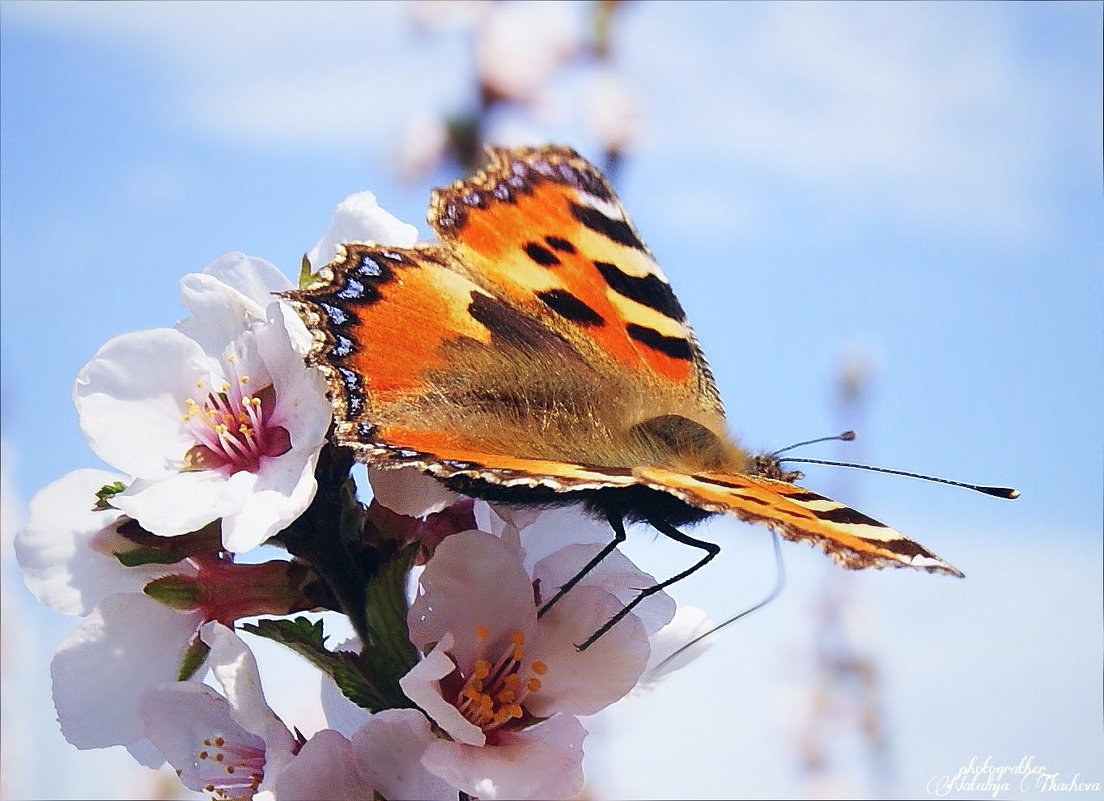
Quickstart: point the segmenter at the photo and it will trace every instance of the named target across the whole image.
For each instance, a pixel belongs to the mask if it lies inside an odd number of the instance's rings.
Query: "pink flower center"
[[[191,773],[187,786],[210,793],[213,799],[235,799],[252,797],[264,777],[265,753],[263,740],[251,735],[251,742],[226,740],[222,735],[203,738],[190,768],[180,772],[184,780],[184,773]]]
[[[495,729],[524,716],[523,702],[529,693],[538,691],[541,687],[540,677],[548,671],[547,665],[539,660],[528,662],[528,677],[523,679],[522,672],[524,661],[524,633],[515,630],[510,636],[509,643],[496,661],[476,659],[470,676],[458,693],[456,705],[465,718],[485,732]],[[486,640],[488,635],[486,627],[478,626],[476,632],[477,640]]]
[[[263,458],[278,456],[290,450],[291,442],[288,430],[271,422],[276,400],[275,390],[270,384],[250,394],[246,393],[251,377],[236,374],[233,381],[225,381],[216,389],[211,389],[201,403],[193,398],[184,399],[185,414],[181,417],[198,444],[186,451],[183,470],[223,469],[231,473],[242,471],[257,472]],[[235,365],[235,357],[231,354],[226,360],[232,372]],[[201,381],[195,385],[201,390],[206,387]]]

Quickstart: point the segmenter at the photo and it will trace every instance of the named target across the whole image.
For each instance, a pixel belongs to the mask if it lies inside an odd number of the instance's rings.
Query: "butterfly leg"
[[[541,607],[538,613],[538,619],[549,611],[561,598],[602,561],[621,543],[626,540],[626,533],[623,520],[620,514],[610,511],[607,515],[607,519],[614,532],[614,539],[610,542],[576,574],[558,589],[551,599]]]
[[[643,600],[689,576],[704,566],[720,552],[719,545],[690,537],[668,523],[649,519],[649,523],[664,535],[682,544],[697,548],[706,552],[705,556],[689,568],[663,581],[643,590],[631,602],[604,624],[585,641],[575,647],[580,651],[585,650],[625,617]]]

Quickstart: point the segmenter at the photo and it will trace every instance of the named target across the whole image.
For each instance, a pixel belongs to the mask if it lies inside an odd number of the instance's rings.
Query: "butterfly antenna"
[[[782,555],[779,535],[772,531],[772,541],[775,559],[775,582],[769,593],[760,601],[702,634],[698,635],[661,661],[653,669],[653,673],[661,670],[690,648],[736,621],[741,619],[762,608],[775,599],[782,591],[786,582],[785,566]]]
[[[982,485],[974,484],[907,471],[885,468],[853,463],[795,457],[779,459],[779,462],[791,462],[853,468],[876,472],[909,477],[939,483],[970,489],[987,495],[1009,499],[1019,498],[1020,492],[1014,488]]]
[[[853,441],[856,437],[856,431],[849,430],[834,436],[827,436],[796,443],[777,450],[770,454],[770,457],[775,457],[779,454],[802,446],[829,441],[843,441],[848,442]]]

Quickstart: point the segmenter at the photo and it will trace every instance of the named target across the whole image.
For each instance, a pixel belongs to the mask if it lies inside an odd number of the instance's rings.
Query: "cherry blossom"
[[[141,699],[140,714],[145,734],[177,772],[185,786],[197,791],[204,791],[219,799],[247,798],[272,785],[279,773],[293,758],[297,745],[294,737],[266,703],[255,658],[244,642],[226,626],[213,622],[204,625],[199,634],[210,648],[208,664],[224,695],[200,683],[178,682],[151,689]]]
[[[273,270],[243,256],[219,259],[203,274],[182,280],[184,300],[194,314],[181,328],[203,332],[199,340],[175,328],[127,333],[108,342],[79,373],[74,392],[82,429],[97,455],[135,477],[128,489],[113,499],[114,506],[139,521],[149,531],[163,536],[184,535],[221,517],[224,547],[235,552],[255,547],[299,516],[313,497],[316,487],[313,469],[329,423],[329,406],[320,374],[306,366],[292,343],[278,303],[261,310],[259,298],[249,298],[241,289],[265,293],[276,281]],[[237,281],[237,286],[223,282],[218,275]]]
[[[574,716],[594,713],[626,694],[637,682],[649,657],[648,633],[639,618],[631,614],[582,653],[575,647],[624,606],[615,595],[593,584],[577,586],[539,619],[533,589],[561,566],[550,557],[532,577],[524,569],[521,553],[494,535],[470,530],[443,540],[419,579],[421,592],[408,613],[412,641],[430,653],[399,682],[406,694],[452,738],[431,743],[422,759],[427,768],[465,792],[485,798],[519,798],[571,794],[582,788],[581,743],[586,731]]]

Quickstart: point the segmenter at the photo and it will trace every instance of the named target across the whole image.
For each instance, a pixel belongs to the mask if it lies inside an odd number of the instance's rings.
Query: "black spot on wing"
[[[629,299],[653,309],[671,319],[681,322],[685,320],[685,313],[669,285],[657,275],[651,274],[641,277],[628,275],[615,264],[595,260],[594,264],[608,284],[615,292]]]
[[[591,230],[603,235],[615,242],[644,251],[647,249],[626,221],[609,217],[599,210],[595,208],[571,202],[569,206],[572,214],[578,221]]]
[[[503,344],[526,350],[543,351],[562,353],[573,352],[569,344],[558,334],[535,319],[515,309],[498,299],[480,292],[473,292],[468,310],[474,319],[487,328],[493,337]]]
[[[911,558],[918,556],[934,559],[939,559],[935,555],[921,546],[917,543],[904,537],[887,541],[877,540],[870,541],[878,547],[885,549],[902,556]]]
[[[819,519],[840,524],[868,525],[881,528],[889,528],[884,524],[858,511],[846,506],[841,506],[836,508],[824,510],[811,510]]]
[[[626,325],[626,331],[632,339],[673,358],[691,361],[693,357],[693,352],[688,340],[682,337],[672,337],[664,335],[651,328],[634,324]]]
[[[561,316],[573,322],[586,326],[600,326],[605,324],[604,318],[584,302],[568,291],[557,289],[536,292],[537,297],[546,305]]]
[[[560,260],[552,251],[540,244],[535,242],[530,242],[524,245],[524,250],[531,260],[539,265],[547,267],[557,266],[561,264]]]
[[[574,254],[577,250],[570,241],[556,236],[546,236],[545,241],[549,247],[561,252],[569,254]]]
[[[784,496],[793,501],[800,503],[804,503],[829,500],[822,496],[806,491],[807,492],[792,493],[788,493]]]

